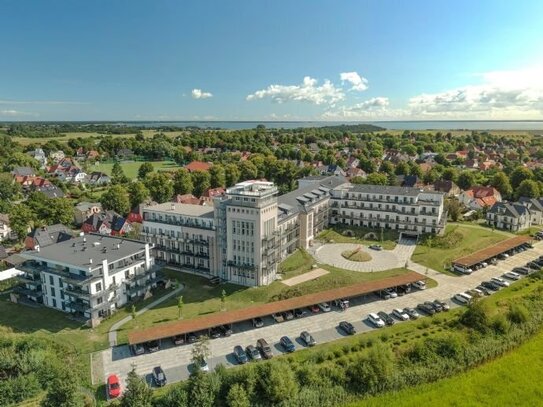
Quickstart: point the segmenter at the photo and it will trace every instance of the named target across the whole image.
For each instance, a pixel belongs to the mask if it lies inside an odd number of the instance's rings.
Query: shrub
[[[491,324],[494,331],[499,334],[503,334],[507,333],[510,327],[510,322],[504,315],[500,314],[496,316],[493,319]]]
[[[466,311],[462,315],[460,319],[461,323],[467,327],[471,328],[483,333],[487,331],[490,325],[489,321],[488,312],[484,304],[480,301],[473,301],[468,307]]]
[[[509,320],[513,323],[517,324],[521,324],[527,322],[530,316],[528,309],[524,305],[520,304],[514,304],[510,306],[507,316]]]

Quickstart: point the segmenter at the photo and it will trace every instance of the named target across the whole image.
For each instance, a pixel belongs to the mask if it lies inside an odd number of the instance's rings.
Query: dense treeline
[[[394,390],[436,380],[453,375],[497,357],[517,346],[540,329],[543,323],[543,288],[540,281],[542,277],[540,273],[530,278],[531,282],[522,282],[529,287],[511,296],[477,302],[461,312],[453,313],[447,318],[424,319],[415,323],[419,333],[409,340],[401,336],[389,335],[384,331],[378,340],[363,336],[342,346],[337,345],[313,351],[303,359],[295,355],[229,370],[222,368],[211,374],[196,373],[185,383],[174,385],[152,401],[150,393],[142,402],[141,406],[179,407],[230,406],[337,406],[361,397]],[[122,406],[130,407],[125,401]]]

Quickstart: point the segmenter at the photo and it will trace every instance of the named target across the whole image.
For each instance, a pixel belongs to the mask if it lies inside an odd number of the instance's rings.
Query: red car
[[[114,374],[113,374],[108,377],[107,382],[107,387],[108,395],[110,399],[116,398],[121,395],[121,391],[120,382],[118,376]]]
[[[311,312],[315,313],[319,313],[320,311],[320,307],[319,309],[318,305],[312,305],[310,308]]]

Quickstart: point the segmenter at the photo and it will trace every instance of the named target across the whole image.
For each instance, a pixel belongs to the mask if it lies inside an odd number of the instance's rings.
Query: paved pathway
[[[178,283],[179,285],[176,289],[150,303],[137,312],[136,313],[136,317],[142,314],[148,310],[155,307],[165,301],[179,293],[183,290],[184,286],[182,283]],[[110,329],[108,335],[110,347],[117,346],[117,332],[120,327],[132,320],[132,315],[126,317],[112,325]]]
[[[302,274],[291,278],[286,280],[281,280],[282,283],[288,286],[294,286],[304,282],[311,281],[330,272],[321,268],[318,268]]]
[[[402,239],[393,250],[383,250],[379,251],[370,249],[362,244],[350,243],[329,243],[314,248],[311,252],[318,262],[349,270],[363,272],[372,272],[388,270],[396,268],[405,267],[406,262],[411,258],[416,246],[414,240],[406,239]],[[359,262],[348,260],[341,255],[344,251],[357,249],[358,248],[370,254],[372,260],[365,262]]]

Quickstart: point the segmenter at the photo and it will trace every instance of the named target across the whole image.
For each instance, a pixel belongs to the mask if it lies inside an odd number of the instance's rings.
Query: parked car
[[[454,295],[453,299],[462,304],[468,304],[472,301],[472,297],[469,294],[465,293],[459,293]]]
[[[285,351],[290,353],[295,351],[295,346],[294,344],[288,336],[283,336],[282,338],[281,336],[280,343],[282,347],[283,347]]]
[[[382,311],[381,311],[376,314],[385,322],[386,325],[393,325],[395,322],[393,318],[387,313]]]
[[[209,372],[209,366],[207,362],[204,358],[201,358],[200,360],[195,363],[198,363],[198,368],[203,372]]]
[[[318,305],[321,310],[321,311],[326,312],[332,311],[329,303],[325,302],[322,303],[319,303]]]
[[[531,274],[530,273],[530,269],[526,267],[514,267],[512,271],[518,274],[525,275]]]
[[[411,285],[409,284],[405,284],[407,285],[402,285],[397,287],[396,291],[399,296],[401,296],[403,295],[411,292]]]
[[[297,318],[301,318],[305,316],[307,314],[305,310],[301,309],[296,309],[294,312],[294,316]]]
[[[482,292],[486,295],[490,295],[492,293],[490,289],[481,285],[477,286],[476,289],[480,290]]]
[[[252,323],[253,327],[258,328],[260,328],[264,326],[264,322],[263,322],[262,318],[258,317],[252,319]]]
[[[193,333],[189,333],[187,337],[188,344],[189,343],[194,343],[198,340],[197,336]]]
[[[315,305],[310,306],[310,311],[313,313],[319,313],[320,311],[320,309],[318,305],[314,304]]]
[[[349,300],[343,299],[338,299],[333,301],[334,306],[335,306],[343,310],[347,309],[349,306]]]
[[[515,281],[520,279],[521,278],[520,274],[517,273],[513,271],[509,271],[504,273],[503,276],[507,278]]]
[[[256,348],[256,347],[252,345],[248,345],[245,350],[245,351],[247,355],[250,359],[255,361],[263,359],[262,358],[260,353]]]
[[[133,344],[135,345],[131,345],[130,349],[131,349],[133,355],[137,356],[145,353],[145,349],[143,345],[141,344]]]
[[[539,271],[542,267],[538,264],[532,261],[533,262],[528,262],[526,265],[526,267],[530,269],[535,271]]]
[[[376,328],[380,328],[385,326],[385,322],[376,314],[374,313],[370,313],[368,316],[368,318],[369,322],[373,324]]]
[[[285,320],[290,320],[294,319],[294,315],[292,311],[286,311],[282,313],[282,314]]]
[[[502,253],[497,256],[498,258],[498,259],[502,260],[506,260],[509,256],[509,255],[505,253]]]
[[[163,370],[160,366],[158,366],[153,368],[152,377],[153,377],[153,381],[157,387],[162,387],[166,385],[167,381],[166,376]]]
[[[473,270],[473,269],[469,267],[456,264],[452,267],[452,271],[458,272],[462,274],[468,274],[466,275],[472,274]]]
[[[465,292],[475,298],[481,298],[484,296],[484,292],[478,289],[479,288],[475,288],[467,291]]]
[[[262,356],[266,359],[271,359],[273,356],[272,350],[271,348],[265,339],[261,338],[257,340],[256,348],[261,352]]]
[[[444,311],[449,311],[450,309],[450,308],[449,304],[443,301],[437,299],[433,301],[433,303],[438,305],[441,306],[443,312]]]
[[[120,381],[117,375],[113,374],[108,377],[107,382],[107,394],[109,399],[111,399],[119,397],[121,393]]]
[[[147,348],[150,353],[155,352],[160,350],[160,346],[158,341],[157,340],[154,340],[147,342],[146,345]]]
[[[380,290],[377,295],[381,298],[387,300],[392,298],[391,294],[384,290]]]
[[[381,245],[373,244],[374,245],[370,245],[369,248],[373,250],[379,251],[383,250],[383,247]]]
[[[442,309],[441,305],[431,301],[426,301],[425,304],[430,307],[434,307],[433,308],[436,313],[442,312],[443,311],[443,307]]]
[[[413,283],[412,282],[412,286],[421,290],[425,290],[426,288],[426,283],[424,281],[420,280]]]
[[[233,332],[232,327],[230,324],[226,324],[221,326],[222,335],[226,337],[229,337]]]
[[[284,316],[281,314],[274,314],[276,313],[272,314],[272,318],[276,321],[275,322],[279,323],[284,321]]]
[[[402,310],[412,319],[418,319],[420,316],[420,314],[413,308],[407,307]]]
[[[177,346],[181,345],[185,343],[185,336],[183,335],[177,335],[172,338],[173,343]]]
[[[500,286],[504,287],[508,287],[510,284],[510,283],[506,281],[502,278],[498,277],[493,277],[492,276],[491,281]]]
[[[392,312],[393,315],[400,320],[404,321],[409,320],[410,317],[409,316],[404,310],[398,308],[394,308]]]
[[[312,335],[307,331],[303,331],[300,333],[300,337],[303,342],[308,346],[310,347],[316,345],[316,342]]]
[[[429,315],[433,315],[435,314],[435,310],[433,306],[430,306],[425,303],[422,303],[417,305],[417,309]]]
[[[341,321],[339,324],[339,328],[349,335],[353,335],[357,332],[356,331],[353,325],[350,323],[346,321]]]
[[[211,328],[210,332],[210,336],[212,339],[216,339],[220,337],[222,332],[223,331],[219,328],[221,327],[213,327],[215,328]]]
[[[246,353],[242,347],[243,346],[237,345],[236,345],[233,350],[233,353],[236,359],[239,364],[244,364],[248,362],[248,358]]]
[[[481,283],[481,287],[482,286],[493,291],[497,291],[501,289],[501,287],[495,283],[491,281],[484,281]]]
[[[397,298],[398,295],[396,291],[395,290],[391,288],[388,288],[384,290],[386,292],[391,295],[389,296],[392,298]]]

